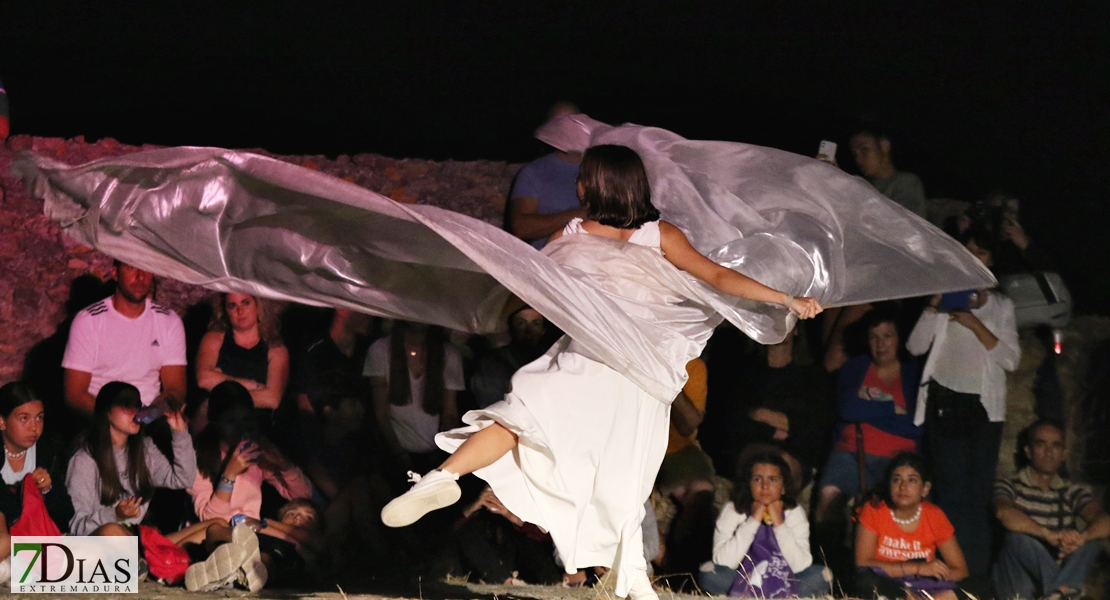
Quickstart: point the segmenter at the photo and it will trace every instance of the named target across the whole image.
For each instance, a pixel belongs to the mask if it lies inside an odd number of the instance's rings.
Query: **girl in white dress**
[[[507,508],[517,516],[550,532],[568,574],[593,565],[617,570],[616,592],[619,597],[654,598],[643,555],[641,526],[644,506],[666,449],[670,408],[616,370],[583,354],[570,339],[565,337],[546,354],[518,371],[512,379],[512,391],[500,402],[462,417],[467,426],[438,435],[437,444],[454,454],[437,469],[420,478],[411,490],[382,509],[383,523],[396,527],[408,525],[428,512],[455,503],[460,497],[457,477],[472,472],[486,480]],[[816,300],[775,291],[737,272],[714,263],[696,251],[678,228],[662,220],[651,202],[648,180],[639,156],[628,147],[603,145],[590,148],[583,156],[577,186],[589,218],[573,220],[551,239],[593,236],[627,243],[630,264],[658,262],[660,253],[669,263],[717,289],[745,299],[785,305],[800,318],[811,318],[823,309]],[[652,284],[650,267],[634,273],[606,273],[594,276],[600,288],[646,307],[644,314],[649,316],[652,303],[678,304],[686,300]],[[590,261],[580,255],[563,263]],[[644,256],[644,246],[656,256]]]

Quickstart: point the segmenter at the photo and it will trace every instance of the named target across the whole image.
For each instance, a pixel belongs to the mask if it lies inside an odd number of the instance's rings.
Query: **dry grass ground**
[[[317,599],[340,600],[394,599],[441,600],[617,600],[613,594],[603,589],[589,588],[574,589],[551,586],[513,586],[470,584],[455,585],[442,582],[424,582],[401,586],[384,586],[372,588],[300,590],[273,590],[265,589],[256,594],[238,590],[224,590],[207,593],[189,593],[182,587],[167,587],[154,583],[146,582],[141,585],[137,597],[144,599],[161,600],[248,598],[303,600]],[[705,599],[706,595],[675,594],[662,589],[659,594],[661,600],[684,600]],[[92,600],[103,600],[110,597],[135,598],[137,595],[69,594],[65,598]],[[10,594],[10,598],[40,599],[41,595],[24,594],[20,595]]]

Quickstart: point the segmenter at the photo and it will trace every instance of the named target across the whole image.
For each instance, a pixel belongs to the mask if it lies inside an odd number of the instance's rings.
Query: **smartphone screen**
[[[822,140],[819,145],[818,154],[817,158],[820,159],[835,160],[837,148],[837,143],[826,140]]]
[[[970,291],[954,292],[947,293],[942,295],[938,309],[944,312],[966,311],[971,309],[973,305],[977,304],[978,298],[978,293],[975,289]]]

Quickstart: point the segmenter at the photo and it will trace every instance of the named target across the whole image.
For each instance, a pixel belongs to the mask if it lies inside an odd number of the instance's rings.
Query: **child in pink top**
[[[204,520],[216,519],[220,520],[206,529],[205,546],[212,556],[205,563],[194,565],[186,575],[186,586],[191,592],[215,589],[241,572],[240,582],[253,592],[265,585],[268,571],[267,559],[284,545],[292,546],[261,520],[262,482],[270,482],[285,499],[306,499],[312,496],[312,484],[301,470],[281,454],[277,448],[257,433],[253,402],[248,391],[239,382],[227,381],[213,388],[208,405],[209,424],[196,438],[197,475],[188,492],[192,498],[197,516]],[[262,534],[253,542],[244,542],[252,537],[253,533],[240,533],[237,540],[230,521],[238,515],[261,523],[261,528],[249,528]],[[242,551],[223,552],[226,556],[216,554],[221,545],[243,545]],[[229,561],[244,563],[228,568]]]
[[[312,497],[311,483],[302,471],[286,459],[270,444],[264,453],[258,444],[248,442],[239,446],[229,462],[229,466],[254,456],[257,463],[249,464],[247,469],[233,478],[232,491],[228,494],[218,493],[209,479],[198,472],[195,483],[187,490],[193,500],[196,515],[203,520],[218,518],[226,520],[237,514],[243,514],[259,520],[262,497],[261,485],[263,481],[270,483],[284,497],[291,500]],[[264,469],[257,464],[264,461],[281,465],[273,469]],[[285,463],[265,459],[267,453],[274,454]],[[220,482],[226,484],[221,475]]]

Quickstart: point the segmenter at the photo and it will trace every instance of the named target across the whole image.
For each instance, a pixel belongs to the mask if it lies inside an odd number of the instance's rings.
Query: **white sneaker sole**
[[[252,593],[261,590],[266,584],[268,577],[268,572],[266,567],[260,558],[260,554],[257,550],[249,557],[241,568],[238,575],[238,583]]]
[[[245,549],[233,543],[229,543],[218,546],[205,561],[193,564],[187,570],[185,577],[185,588],[191,592],[202,592],[215,591],[226,583],[235,579],[248,556]]]
[[[427,513],[456,503],[461,498],[461,489],[455,481],[445,479],[444,481],[422,488],[414,488],[393,500],[384,507],[381,514],[382,522],[387,526],[396,528],[410,525],[418,520]]]
[[[260,557],[259,542],[257,535],[248,526],[240,525],[233,529],[233,538],[232,543],[242,548],[246,553],[246,557],[238,573],[237,582],[251,592],[257,592],[265,586],[268,578],[268,571]]]
[[[261,569],[261,582],[256,589],[250,589],[255,592],[265,584],[266,571],[260,560],[258,540],[254,532],[244,525],[239,525],[232,530],[232,541],[217,547],[205,561],[191,565],[186,572],[185,583],[187,591],[215,591],[224,585],[241,577],[242,571],[256,563]]]

